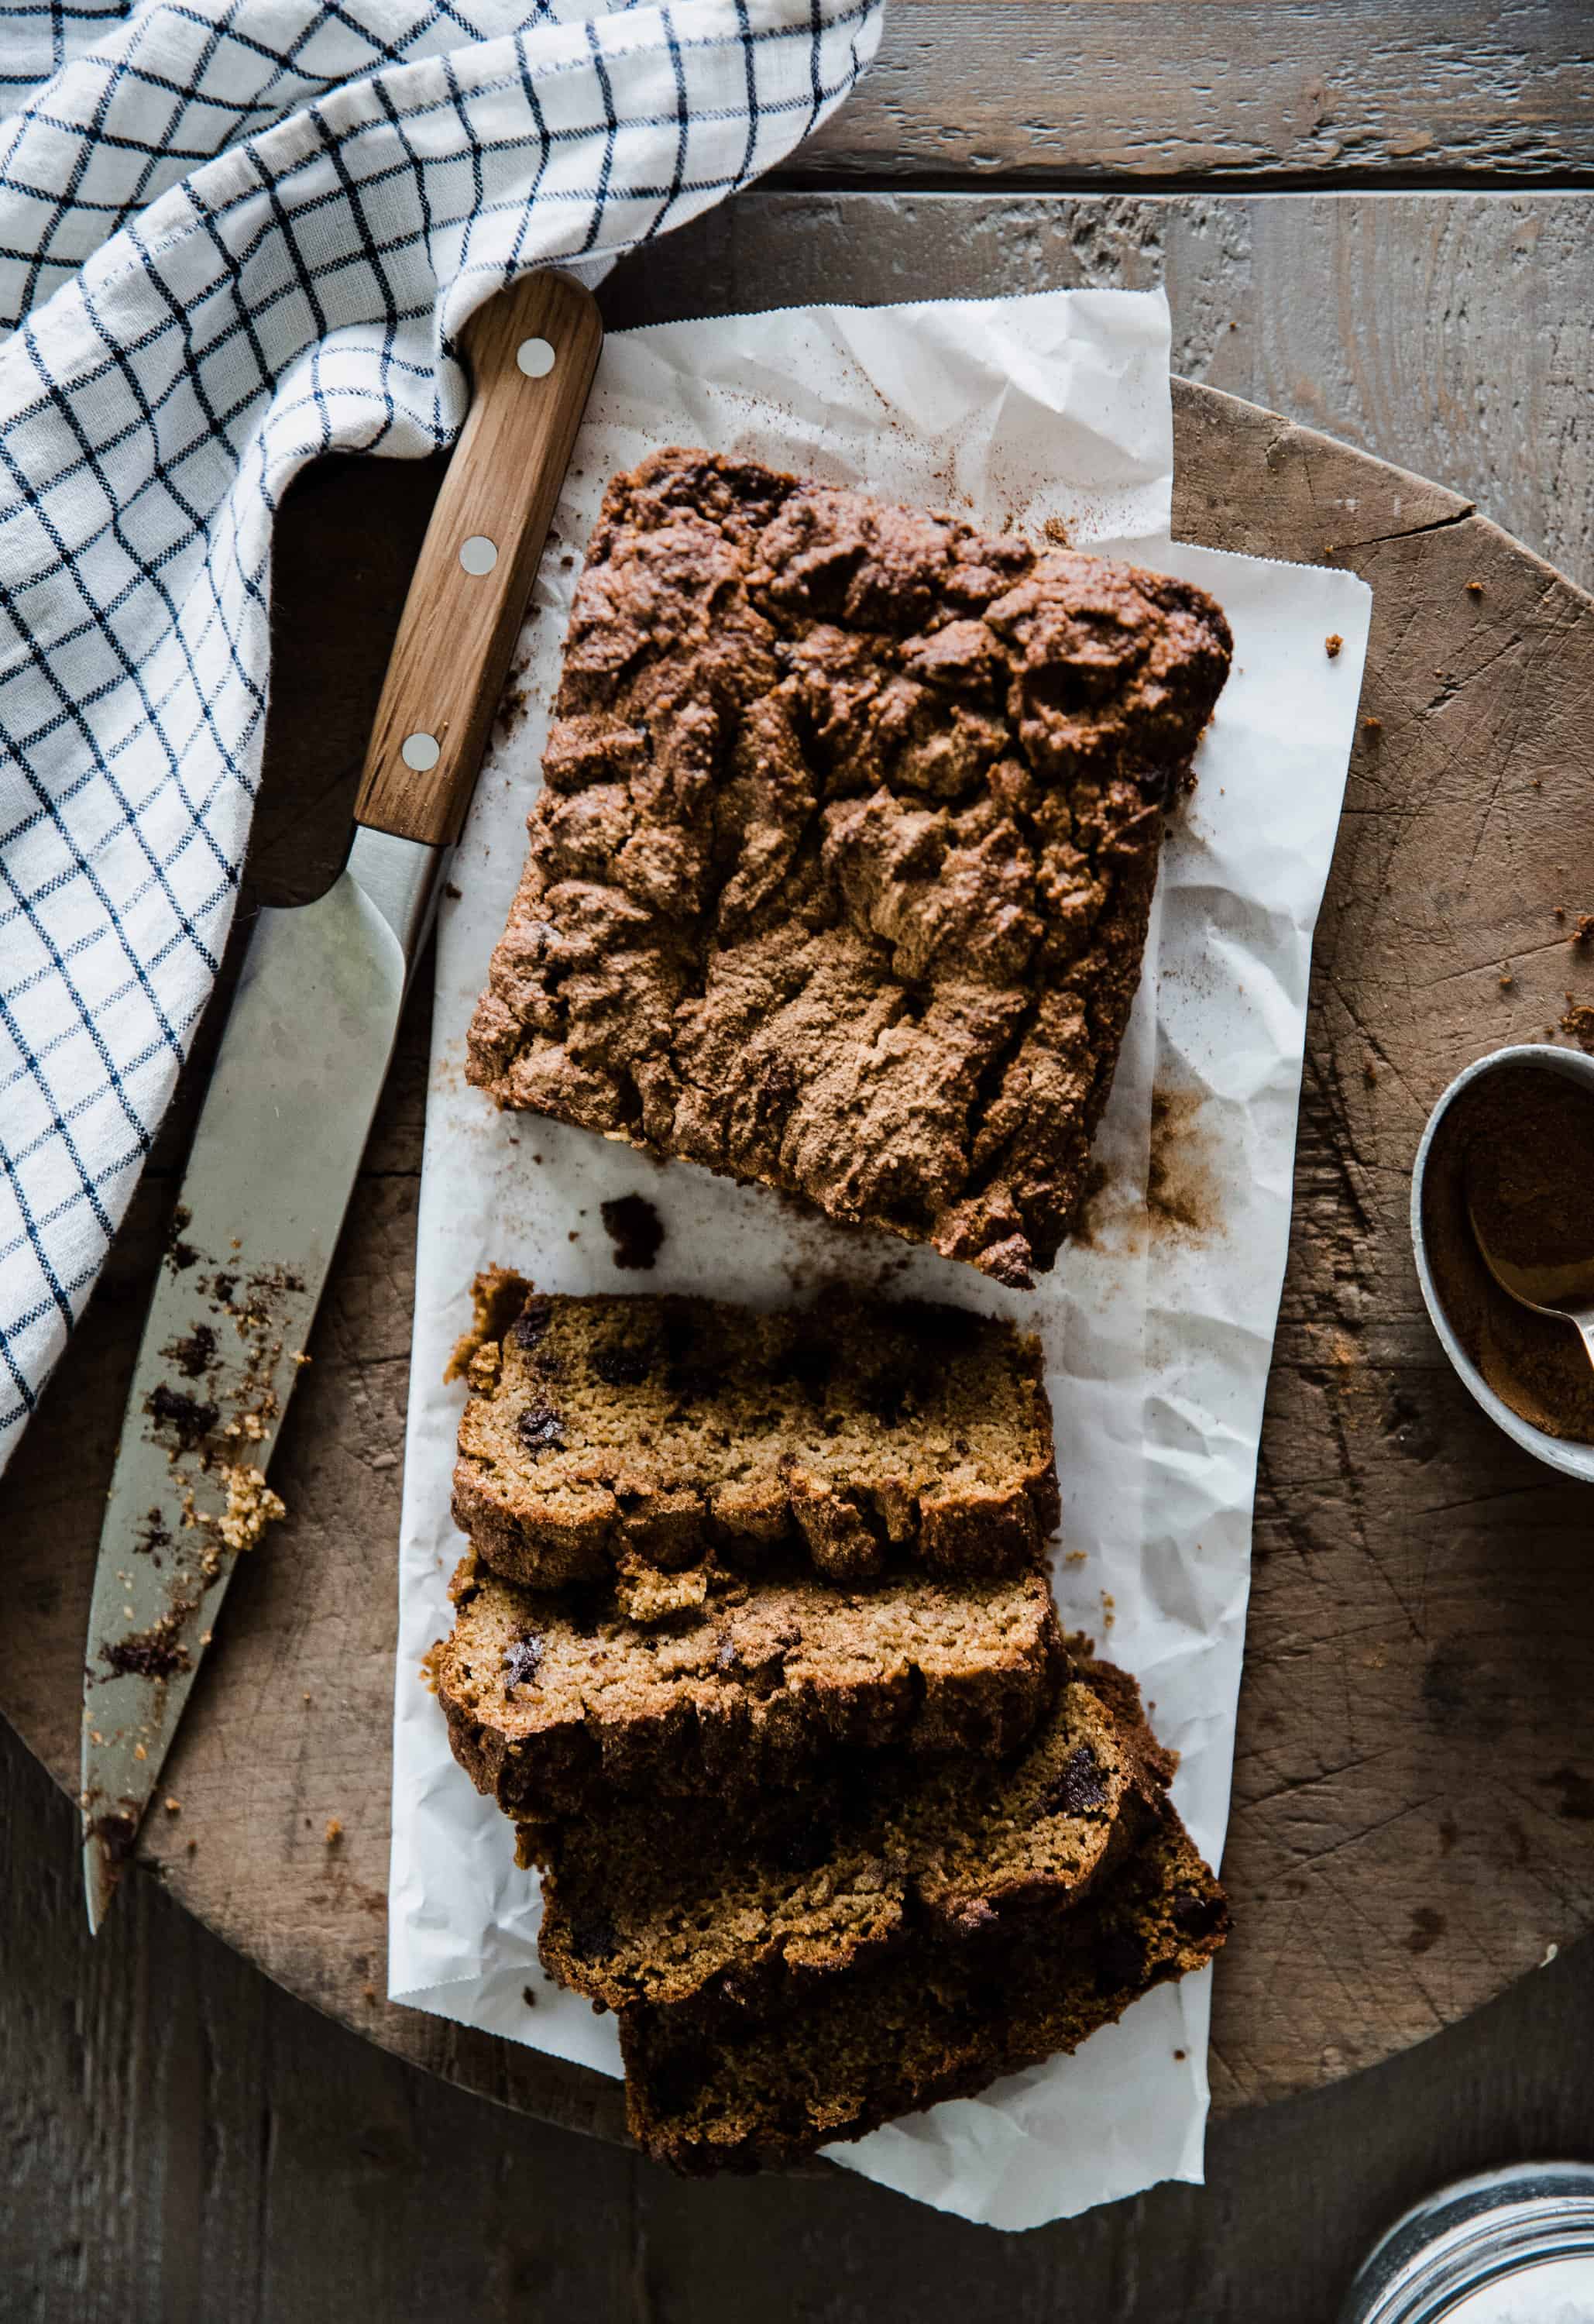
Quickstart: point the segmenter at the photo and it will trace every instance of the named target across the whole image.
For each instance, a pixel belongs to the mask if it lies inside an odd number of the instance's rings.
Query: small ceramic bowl
[[[1501,1068],[1529,1065],[1559,1074],[1594,1093],[1594,1056],[1541,1044],[1507,1047],[1484,1056],[1464,1069],[1446,1089],[1431,1113],[1416,1153],[1412,1179],[1411,1225],[1416,1270],[1430,1319],[1450,1361],[1479,1407],[1517,1444],[1555,1471],[1594,1484],[1594,1447],[1553,1437],[1524,1419],[1494,1391],[1464,1351],[1440,1301],[1428,1260],[1423,1214],[1423,1200],[1427,1164],[1437,1129],[1457,1096],[1479,1079]]]

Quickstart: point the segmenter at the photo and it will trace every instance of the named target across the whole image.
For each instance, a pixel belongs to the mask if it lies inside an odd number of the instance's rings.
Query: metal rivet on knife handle
[[[482,576],[491,572],[497,561],[498,550],[495,543],[486,536],[475,535],[466,540],[459,549],[459,563],[465,572],[474,576]]]
[[[569,275],[549,272],[533,275],[487,302],[464,327],[461,348],[474,379],[471,407],[430,521],[410,590],[368,749],[355,810],[357,823],[408,839],[444,845],[457,838],[503,686],[602,345],[602,323],[591,295]],[[406,746],[416,737],[447,738],[435,761],[420,766]],[[478,570],[483,543],[495,552]]]
[[[437,766],[440,754],[440,747],[436,738],[429,733],[418,732],[408,736],[401,745],[401,755],[406,766],[417,771],[428,771]]]

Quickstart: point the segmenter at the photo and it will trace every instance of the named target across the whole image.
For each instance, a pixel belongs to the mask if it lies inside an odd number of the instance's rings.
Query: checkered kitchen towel
[[[234,907],[260,763],[268,678],[267,599],[272,515],[294,473],[333,447],[415,457],[450,439],[463,416],[463,381],[447,349],[469,311],[517,274],[547,261],[599,262],[686,220],[781,158],[843,98],[877,45],[881,0],[686,0],[605,7],[597,0],[0,0],[0,1469],[94,1284],[211,986]]]

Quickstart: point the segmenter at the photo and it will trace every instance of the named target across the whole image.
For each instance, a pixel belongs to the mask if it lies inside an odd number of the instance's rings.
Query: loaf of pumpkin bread
[[[611,482],[576,592],[524,872],[469,1033],[467,1075],[497,1101],[784,1192],[841,1221],[883,1228],[1021,1287],[1052,1264],[1081,1194],[1140,969],[1165,814],[1226,679],[1232,643],[1221,609],[1188,582],[1025,540],[706,451],[672,448]]]

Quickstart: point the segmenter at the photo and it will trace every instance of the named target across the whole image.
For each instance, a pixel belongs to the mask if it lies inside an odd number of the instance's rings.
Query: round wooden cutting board
[[[1237,1933],[1217,1969],[1212,2074],[1218,2105],[1233,2107],[1315,2087],[1396,2052],[1483,2003],[1594,1919],[1594,1497],[1535,1465],[1483,1420],[1447,1367],[1423,1315],[1405,1225],[1411,1159],[1427,1109],[1460,1065],[1503,1042],[1543,1038],[1575,996],[1594,1002],[1594,962],[1553,913],[1594,908],[1594,602],[1447,492],[1213,391],[1177,385],[1175,531],[1217,546],[1355,568],[1375,590],[1363,717],[1316,954],[1289,1263],[1259,1466],[1253,1596],[1228,1857]],[[550,2121],[621,2135],[619,2085],[529,2050],[385,2003],[385,1908],[396,1562],[430,973],[416,994],[273,1475],[291,1514],[239,1572],[145,1833],[145,1871],[282,1985],[408,2059]],[[301,482],[280,529],[272,722],[249,887],[263,901],[306,900],[331,879],[392,634],[438,468],[329,461]],[[99,1288],[0,1492],[0,1706],[62,1785],[75,1788],[85,1628],[98,1527],[141,1324],[215,1034],[215,1011]]]

